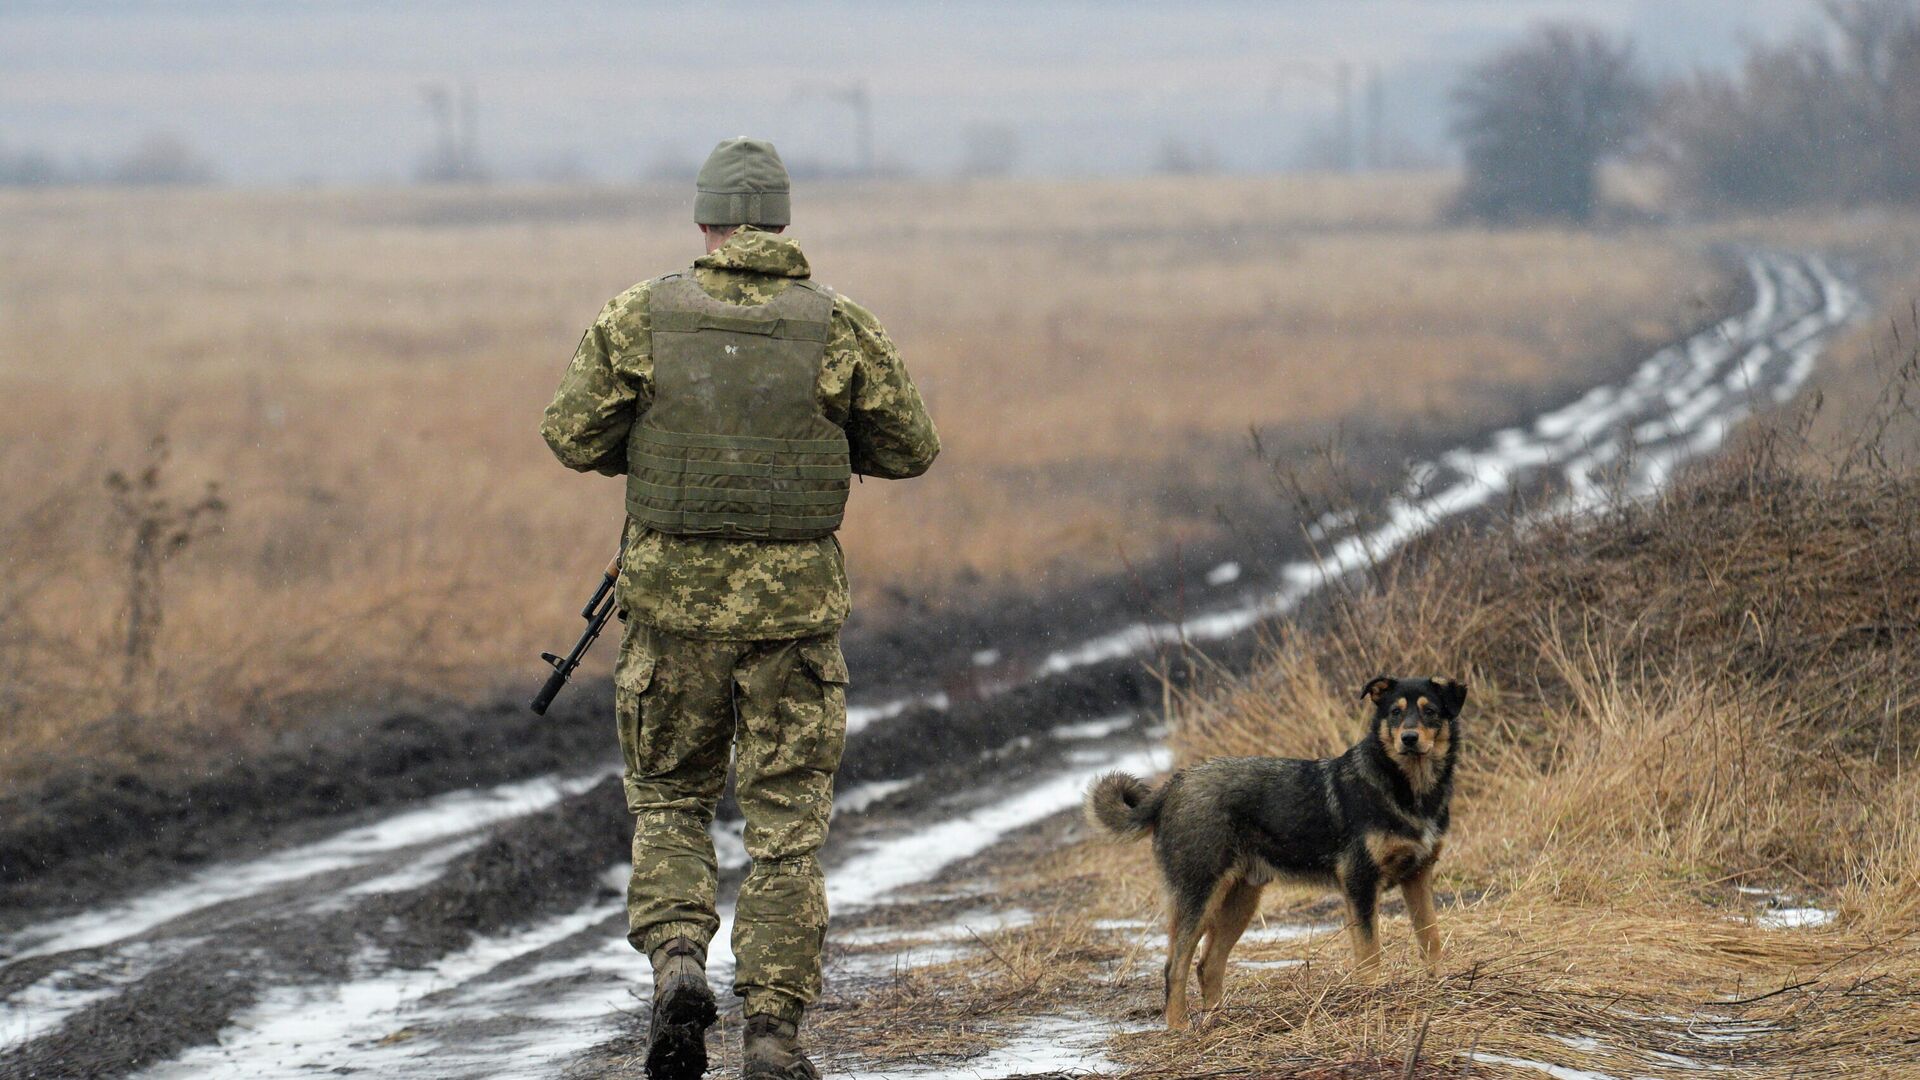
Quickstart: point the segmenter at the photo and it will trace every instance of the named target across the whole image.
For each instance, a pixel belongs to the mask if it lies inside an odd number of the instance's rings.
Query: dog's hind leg
[[[1198,967],[1203,1009],[1211,1010],[1218,1005],[1223,996],[1224,976],[1228,955],[1242,935],[1258,908],[1262,887],[1242,880],[1228,889],[1208,925]]]
[[[1433,864],[1429,864],[1404,882],[1401,887],[1422,959],[1429,974],[1438,977],[1442,947],[1433,903],[1432,888]]]
[[[1181,1030],[1187,1026],[1186,987],[1193,953],[1202,928],[1199,912],[1181,910],[1182,906],[1176,898],[1173,912],[1169,920],[1168,943],[1168,958],[1164,971],[1165,1002],[1164,1013],[1168,1030]]]
[[[1371,862],[1357,861],[1348,863],[1340,875],[1340,882],[1346,903],[1349,935],[1355,953],[1357,978],[1370,979],[1379,967],[1379,948],[1377,930],[1378,872]]]

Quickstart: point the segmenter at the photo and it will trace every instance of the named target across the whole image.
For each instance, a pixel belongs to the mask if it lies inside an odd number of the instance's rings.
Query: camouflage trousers
[[[736,797],[745,818],[745,844],[752,866],[739,894],[731,940],[737,963],[735,986],[748,1014],[769,1013],[794,1022],[819,993],[821,956],[828,918],[823,875],[817,856],[829,826],[833,778],[844,748],[846,668],[836,633],[792,640],[728,642],[680,638],[633,620],[627,625],[616,672],[616,708],[628,808],[636,820],[628,898],[629,940],[642,954],[679,935],[707,944],[716,932],[716,857],[709,828],[733,757]]]

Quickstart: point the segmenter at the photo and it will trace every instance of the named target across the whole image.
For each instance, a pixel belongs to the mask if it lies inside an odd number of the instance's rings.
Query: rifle
[[[535,714],[544,715],[551,702],[567,681],[616,609],[615,587],[620,570],[621,555],[617,553],[606,569],[602,579],[581,614],[588,626],[565,658],[544,651],[541,658],[555,669],[530,705]]]

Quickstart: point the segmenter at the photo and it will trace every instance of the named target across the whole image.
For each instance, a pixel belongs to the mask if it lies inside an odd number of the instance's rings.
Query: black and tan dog
[[[1346,901],[1350,935],[1361,974],[1378,968],[1376,909],[1381,890],[1397,886],[1402,890],[1427,970],[1437,973],[1440,949],[1431,892],[1431,876],[1449,824],[1449,804],[1459,742],[1458,716],[1466,698],[1466,685],[1444,678],[1408,679],[1381,677],[1368,682],[1360,694],[1374,706],[1368,734],[1339,757],[1315,760],[1262,757],[1213,759],[1179,771],[1157,790],[1127,773],[1110,773],[1091,785],[1084,804],[1088,821],[1120,841],[1152,834],[1170,905],[1165,1014],[1169,1029],[1186,1026],[1186,974],[1203,933],[1206,941],[1198,966],[1204,1009],[1220,1001],[1227,958],[1256,911],[1265,884],[1280,879],[1338,887]]]

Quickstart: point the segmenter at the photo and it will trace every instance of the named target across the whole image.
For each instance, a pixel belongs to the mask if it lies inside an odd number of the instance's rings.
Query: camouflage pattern
[[[616,711],[628,808],[637,818],[629,892],[629,941],[645,954],[682,935],[704,946],[716,932],[716,858],[709,829],[734,751],[736,798],[746,819],[745,844],[753,864],[738,898],[732,943],[737,959],[735,992],[746,999],[745,1012],[796,1021],[820,991],[820,956],[828,919],[823,875],[816,855],[825,840],[831,808],[833,776],[844,748],[846,670],[837,635],[745,643],[684,638],[633,620],[627,623],[616,673]]]
[[[784,542],[677,537],[639,531],[631,540],[620,583],[622,608],[640,620],[680,636],[746,642],[830,633],[845,620],[850,606],[840,545],[832,538]],[[940,449],[937,435],[895,346],[874,316],[851,300],[835,294],[830,340],[817,387],[824,415],[847,431],[854,472],[881,478],[913,478],[928,469]],[[562,462],[574,470],[624,475],[629,430],[651,401],[652,363],[648,303],[651,282],[644,282],[614,298],[586,332],[541,425],[542,434]],[[719,249],[695,261],[694,277],[709,294],[732,303],[763,304],[811,273],[806,258],[792,238],[747,226],[738,230]]]
[[[616,670],[616,711],[629,809],[636,819],[629,901],[630,941],[646,954],[679,935],[707,945],[717,928],[715,856],[709,829],[731,756],[752,867],[739,896],[732,942],[738,961],[735,991],[746,998],[746,1013],[796,1021],[818,992],[827,909],[817,852],[825,840],[835,772],[844,746],[846,670],[837,635],[850,607],[842,554],[837,539],[766,541],[666,535],[629,523],[618,589],[627,625]],[[938,438],[894,345],[871,313],[835,293],[827,349],[815,387],[822,414],[846,433],[853,472],[883,478],[908,478],[926,471],[939,450]],[[648,282],[612,300],[585,334],[542,423],[542,434],[562,462],[577,470],[623,475],[631,430],[653,401],[653,369]],[[811,274],[806,259],[792,239],[745,225],[694,266],[693,278],[711,297],[737,304],[764,304]]]

